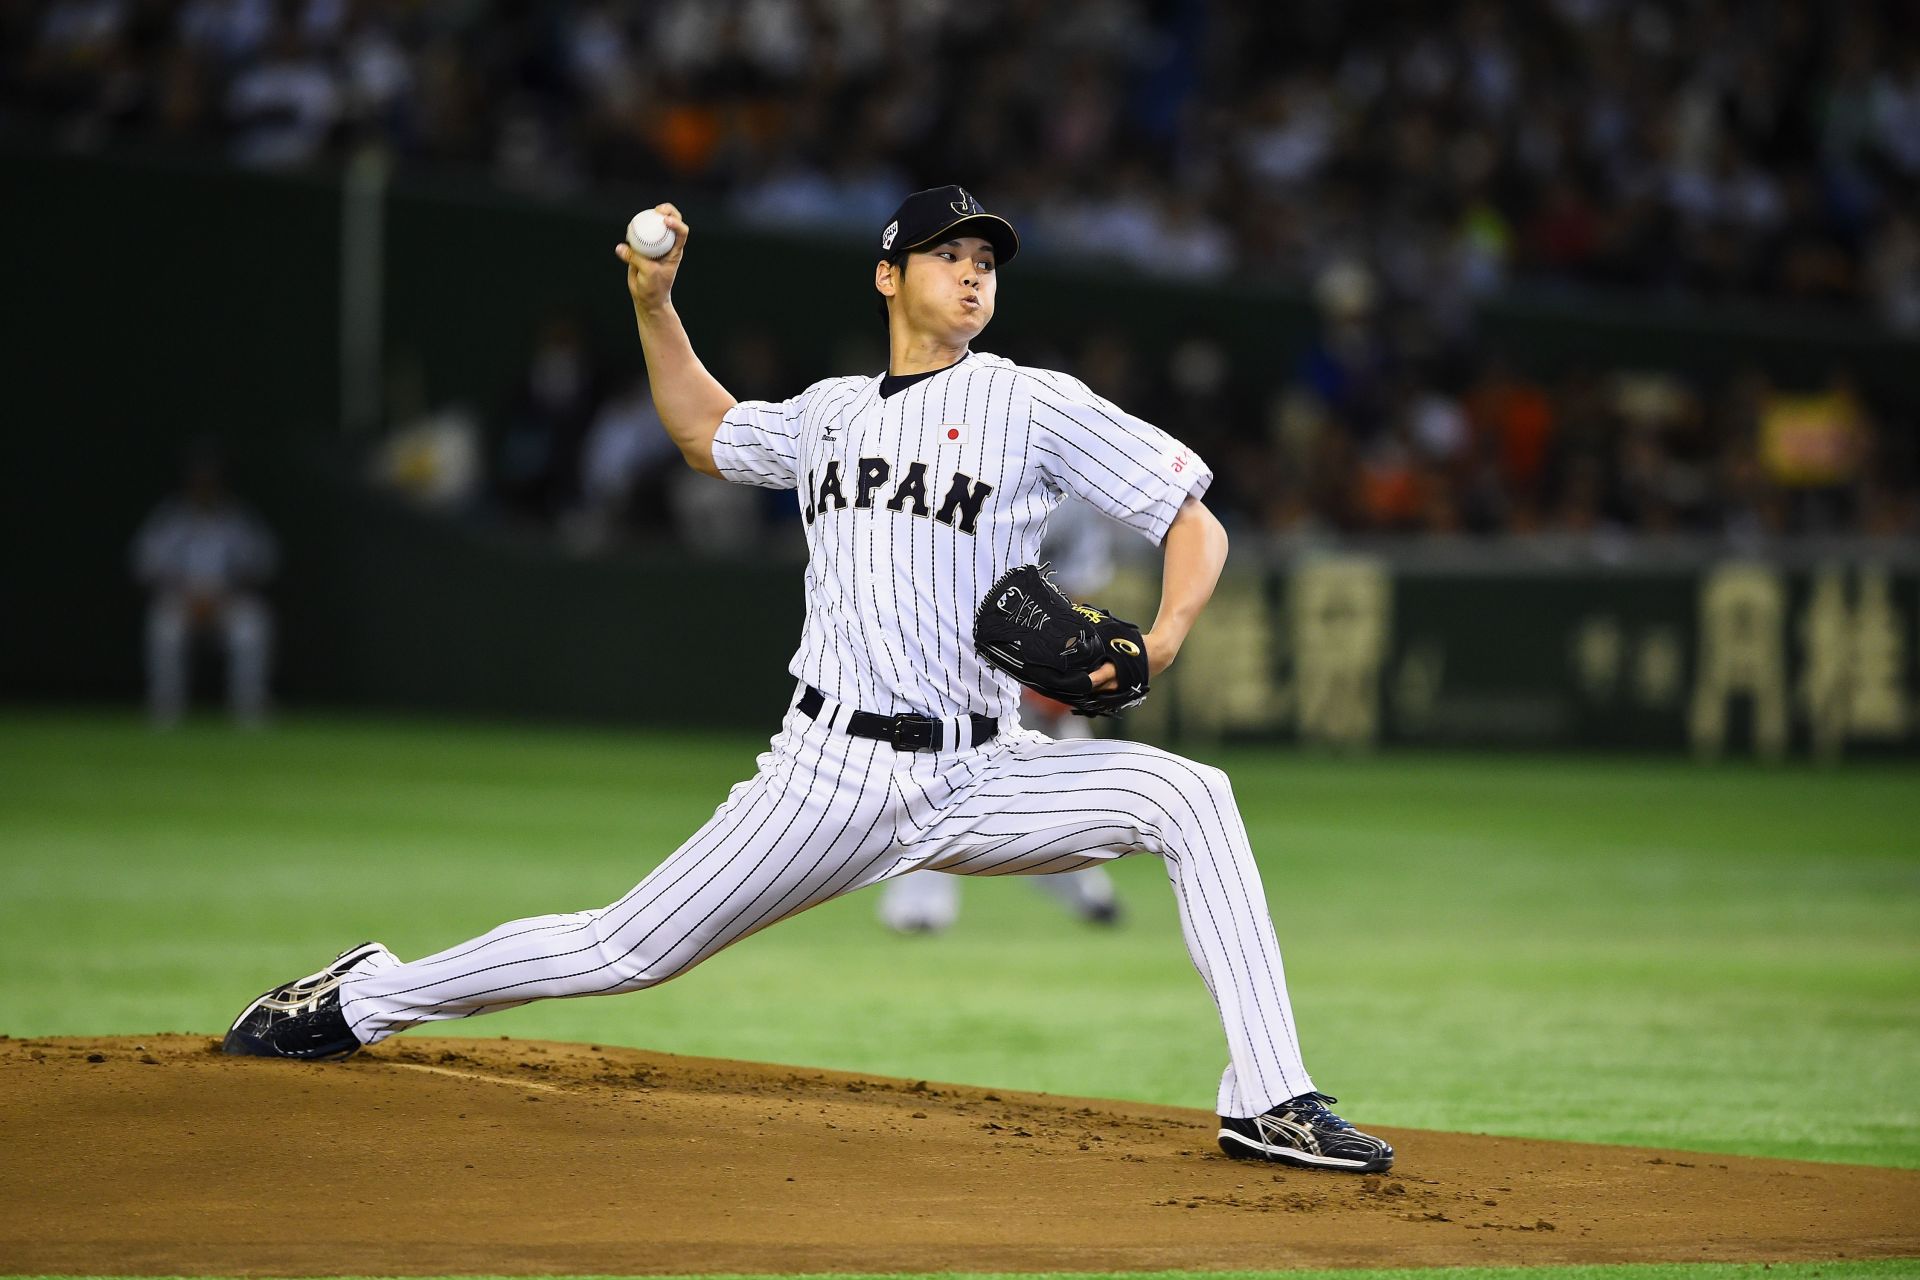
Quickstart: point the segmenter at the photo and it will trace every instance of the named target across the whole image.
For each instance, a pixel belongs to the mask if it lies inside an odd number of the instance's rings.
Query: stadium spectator
[[[239,724],[258,727],[266,717],[273,642],[272,616],[260,589],[273,577],[278,553],[265,525],[227,494],[221,464],[211,453],[201,452],[188,463],[183,492],[162,502],[139,529],[132,547],[134,577],[150,592],[145,643],[148,707],[156,728],[177,725],[188,705],[191,644],[197,638],[216,638],[226,651],[228,706]]]
[[[519,517],[550,524],[575,502],[579,486],[581,449],[596,408],[596,371],[576,317],[554,313],[543,322],[521,383],[516,387],[500,441],[495,476],[500,499],[508,511]]]
[[[293,21],[283,19],[262,57],[235,75],[226,100],[234,133],[233,156],[239,163],[260,167],[296,167],[319,158],[343,112],[342,94],[330,59],[313,49]]]
[[[641,373],[599,407],[586,434],[581,458],[580,501],[565,523],[569,543],[581,551],[595,551],[618,541],[626,530],[646,524],[658,529],[664,523],[657,515],[662,509],[667,462],[678,463],[679,455],[655,411],[648,382]]]

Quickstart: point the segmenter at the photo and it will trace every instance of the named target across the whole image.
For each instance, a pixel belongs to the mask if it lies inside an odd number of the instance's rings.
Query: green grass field
[[[1455,755],[1348,760],[1239,749],[1206,754],[1231,772],[1262,863],[1311,1069],[1361,1122],[1920,1167],[1920,772],[1890,763],[1837,771],[1642,760]],[[762,744],[750,738],[307,720],[249,736],[212,723],[155,736],[132,719],[14,713],[0,718],[0,1032],[21,1035],[217,1030],[258,990],[368,936],[418,955],[520,915],[597,906],[621,894],[710,813]],[[937,939],[897,939],[874,922],[871,893],[845,898],[749,940],[672,985],[624,998],[552,1002],[446,1028],[453,1033],[542,1037],[1208,1107],[1225,1050],[1210,1002],[1186,959],[1160,864],[1133,857],[1116,868],[1131,916],[1117,932],[1081,927],[1016,880],[970,884],[960,928]],[[1770,1275],[1887,1276],[1906,1272],[1830,1263],[1825,1271],[1776,1268]],[[1700,1280],[1759,1270],[1675,1269]]]

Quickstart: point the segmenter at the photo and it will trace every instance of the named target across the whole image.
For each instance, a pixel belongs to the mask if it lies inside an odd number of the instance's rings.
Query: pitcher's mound
[[[1920,1255],[1920,1172],[1386,1129],[1400,1164],[1380,1178],[1290,1171],[1223,1158],[1207,1113],[574,1045],[498,1040],[394,1040],[347,1063],[314,1065],[222,1057],[203,1035],[0,1041],[6,1159],[0,1162],[0,1271],[264,1275],[1208,1269],[1670,1260],[1773,1260]]]

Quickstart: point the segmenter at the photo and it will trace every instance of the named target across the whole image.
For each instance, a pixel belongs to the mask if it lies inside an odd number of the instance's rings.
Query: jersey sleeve
[[[1077,380],[1059,373],[1034,373],[1031,412],[1038,463],[1050,483],[1060,491],[1077,498],[1159,544],[1186,498],[1205,494],[1214,473],[1197,453],[1163,430],[1120,409]]]
[[[726,412],[713,438],[712,453],[719,475],[732,482],[774,489],[796,489],[798,481],[798,449],[801,425],[815,388],[810,387],[799,395],[781,402],[739,401]]]

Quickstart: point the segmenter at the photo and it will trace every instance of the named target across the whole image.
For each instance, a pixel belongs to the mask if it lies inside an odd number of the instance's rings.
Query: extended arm
[[[1212,595],[1227,558],[1228,538],[1222,525],[1198,497],[1188,497],[1170,526],[1163,543],[1163,582],[1160,608],[1152,626],[1143,636],[1151,674],[1155,678],[1172,664],[1190,631]],[[1093,673],[1093,685],[1099,691],[1113,686],[1115,673],[1112,664],[1104,664]]]
[[[627,267],[627,280],[655,407],[667,431],[690,467],[707,475],[718,476],[712,449],[714,436],[725,414],[737,402],[701,363],[670,300],[671,287],[686,247],[689,229],[673,204],[657,205],[675,236],[674,249],[659,259],[644,258],[622,243],[615,250]]]

